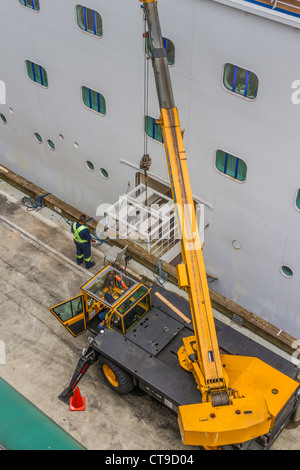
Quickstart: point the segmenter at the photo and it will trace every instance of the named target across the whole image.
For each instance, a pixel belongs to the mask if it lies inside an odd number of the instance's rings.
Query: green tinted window
[[[254,73],[240,67],[227,63],[224,68],[224,73],[223,82],[225,87],[229,90],[250,99],[254,99],[257,95],[258,87],[258,78]]]
[[[51,150],[55,150],[55,145],[53,141],[49,139],[47,140],[48,146],[49,146]]]
[[[296,199],[296,205],[298,208],[299,210],[300,208],[300,189],[298,189]]]
[[[26,60],[26,63],[27,73],[30,79],[35,82],[45,87],[48,87],[48,81],[47,74],[45,70],[42,66],[28,60]]]
[[[82,98],[85,105],[89,108],[101,114],[106,114],[106,105],[105,98],[98,92],[86,87],[82,87]]]
[[[175,47],[172,41],[166,38],[163,38],[163,44],[166,51],[168,65],[173,65],[175,61]],[[149,36],[148,38],[147,36],[145,43],[146,53],[150,56],[148,57],[152,57],[151,45]]]
[[[282,266],[281,269],[283,274],[288,277],[292,277],[293,276],[293,272],[291,268],[287,266]]]
[[[149,116],[145,116],[145,130],[148,136],[162,143],[163,141],[162,133],[160,124],[157,123],[155,119]]]
[[[39,0],[19,0],[19,2],[23,5],[36,11],[39,11],[40,9]]]
[[[113,313],[110,324],[112,328],[123,334],[122,320],[120,316],[115,313]]]
[[[42,143],[42,138],[40,134],[36,132],[34,135],[35,135],[36,140],[40,143]]]
[[[234,156],[219,149],[216,154],[216,166],[218,170],[227,175],[232,177],[237,180],[242,181],[246,180],[247,167],[246,163],[241,159]]]
[[[79,296],[60,305],[53,309],[55,313],[63,322],[68,320],[82,313],[83,313],[82,298],[83,297]]]
[[[90,9],[80,5],[77,5],[76,9],[77,17],[77,21],[80,28],[85,31],[96,36],[101,37],[103,33],[102,28],[102,19],[100,15],[97,11]]]
[[[127,311],[128,311],[130,307],[140,299],[144,296],[147,291],[147,289],[143,286],[141,286],[126,300],[120,305],[117,309],[119,313],[123,314]]]
[[[144,314],[148,311],[145,307],[139,304],[138,304],[132,308],[124,317],[124,325],[125,333],[138,321],[139,321]]]

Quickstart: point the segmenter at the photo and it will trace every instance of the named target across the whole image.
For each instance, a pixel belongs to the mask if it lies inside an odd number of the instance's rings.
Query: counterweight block
[[[228,374],[230,390],[230,405],[214,406],[211,401],[203,403],[187,405],[179,407],[178,421],[183,443],[189,445],[215,447],[246,442],[268,433],[273,429],[276,418],[285,407],[288,402],[293,401],[297,403],[296,396],[300,384],[260,360],[256,358],[230,355],[221,355],[222,363]]]

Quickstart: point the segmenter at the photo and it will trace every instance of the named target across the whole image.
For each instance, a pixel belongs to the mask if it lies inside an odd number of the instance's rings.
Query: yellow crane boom
[[[172,194],[175,205],[183,264],[177,265],[177,270],[179,286],[187,291],[190,305],[195,336],[185,340],[180,354],[181,362],[191,369],[206,401],[208,401],[207,393],[211,398],[219,403],[228,403],[228,396],[226,390],[226,382],[225,373],[221,362],[206,276],[201,244],[198,230],[185,153],[177,109],[175,107],[171,109],[161,108],[161,124],[170,177]],[[190,357],[196,357],[191,362]]]
[[[156,0],[139,0],[142,4],[147,23],[152,55],[152,61],[161,115],[159,122],[161,126],[172,194],[175,209],[183,263],[177,266],[177,270],[179,287],[186,290],[190,305],[194,330],[194,335],[183,339],[183,344],[178,353],[181,366],[193,374],[197,385],[202,394],[202,404],[179,406],[178,421],[184,443],[214,447],[247,441],[270,431],[279,412],[293,393],[297,390],[299,384],[256,358],[252,358],[220,354],[211,304],[202,251],[188,171],[187,162],[177,108],[175,106],[168,65],[162,37]]]

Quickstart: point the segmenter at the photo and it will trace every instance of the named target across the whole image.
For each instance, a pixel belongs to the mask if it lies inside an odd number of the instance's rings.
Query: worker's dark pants
[[[86,267],[87,268],[91,267],[92,264],[91,259],[91,242],[79,243],[75,242],[76,247],[76,251],[77,265],[81,265],[84,260]]]
[[[99,318],[101,323],[106,320],[106,315],[108,310],[106,309],[104,310],[98,314],[98,318]],[[104,325],[100,326],[100,325],[99,323],[98,328],[99,330],[103,330],[104,329]]]

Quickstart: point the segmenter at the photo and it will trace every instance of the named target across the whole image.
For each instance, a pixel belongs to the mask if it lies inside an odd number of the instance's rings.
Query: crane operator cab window
[[[112,318],[111,316],[110,327],[112,328],[120,333],[122,333],[123,335],[122,319],[117,313],[113,313]]]
[[[124,315],[124,327],[125,333],[136,323],[149,311],[150,307],[150,300],[149,295],[147,295],[130,310]]]
[[[115,269],[110,266],[108,266],[98,274],[82,288],[86,293],[92,296],[102,302],[109,307],[112,307],[121,301],[122,298],[125,297],[128,292],[138,284],[137,282]]]
[[[76,316],[82,313],[83,311],[82,299],[81,296],[75,298],[60,305],[55,308],[54,310],[57,316],[64,322],[71,319]]]
[[[82,294],[59,304],[54,307],[50,308],[50,310],[54,315],[67,329],[73,336],[77,336],[86,330],[86,316],[85,305],[84,300]]]
[[[101,330],[105,324],[121,334],[125,334],[141,317],[147,313],[150,308],[150,293],[149,289],[130,277],[111,266],[106,266],[81,288],[82,294],[49,309],[61,323],[75,336],[77,336],[85,331],[88,326],[91,331],[95,331],[95,325],[99,320],[103,320],[97,325]]]
[[[117,311],[122,315],[123,319],[124,333],[125,333],[136,323],[149,311],[150,307],[150,294],[145,286],[141,285],[138,289],[131,294],[122,304],[117,307]]]
[[[150,295],[145,287],[143,285],[138,289],[127,299],[118,307],[111,317],[109,326],[115,330],[122,334],[126,334],[131,327],[135,324],[149,311],[150,307]]]

